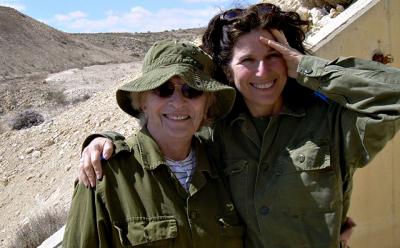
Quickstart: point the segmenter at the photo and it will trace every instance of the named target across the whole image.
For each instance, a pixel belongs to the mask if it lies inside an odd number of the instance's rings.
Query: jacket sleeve
[[[379,63],[355,58],[341,58],[331,61],[312,56],[304,56],[297,69],[299,74],[297,81],[302,85],[321,93],[338,104],[331,104],[330,109],[333,126],[331,128],[340,147],[340,156],[344,156],[346,164],[356,168],[366,165],[385,145],[396,133],[400,127],[400,69],[389,67]]]
[[[106,210],[99,194],[96,193],[95,189],[86,188],[83,184],[76,183],[71,205],[64,234],[63,243],[63,247],[75,247],[73,248],[82,247],[109,247],[110,230],[108,230],[111,226],[110,222],[107,218]]]

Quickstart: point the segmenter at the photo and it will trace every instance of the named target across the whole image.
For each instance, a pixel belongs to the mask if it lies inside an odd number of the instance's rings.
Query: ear
[[[228,80],[229,85],[234,87],[235,84],[234,83],[233,73],[231,68],[229,64],[228,66],[224,66],[223,69],[227,82]]]
[[[140,111],[144,112],[147,111],[147,105],[143,103],[140,103],[139,107]]]
[[[139,94],[137,98],[137,104],[138,108],[141,112],[145,113],[147,110],[146,98],[147,98],[146,92]]]

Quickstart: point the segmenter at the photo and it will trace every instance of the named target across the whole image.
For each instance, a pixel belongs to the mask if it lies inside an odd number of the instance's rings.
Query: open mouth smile
[[[188,115],[171,114],[164,114],[164,118],[165,117],[168,119],[177,121],[176,120],[180,121],[178,120],[185,120],[190,118],[190,116]]]
[[[275,79],[274,81],[266,83],[251,83],[249,84],[255,88],[260,89],[266,89],[271,88],[275,83]]]

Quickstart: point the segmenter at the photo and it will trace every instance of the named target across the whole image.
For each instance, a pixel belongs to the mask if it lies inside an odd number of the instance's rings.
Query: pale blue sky
[[[170,1],[162,0],[143,0],[139,1],[117,0],[114,1],[108,0],[0,0],[0,6],[7,6],[12,7],[33,18],[41,21],[61,31],[74,33],[81,32],[143,32],[152,31],[152,32],[183,28],[190,28],[206,26],[211,17],[221,9],[224,9],[237,6],[245,6],[260,1],[254,0],[174,0]]]

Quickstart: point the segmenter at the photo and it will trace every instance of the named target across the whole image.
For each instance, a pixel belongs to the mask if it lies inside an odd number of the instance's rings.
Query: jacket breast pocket
[[[315,143],[311,141],[307,141],[305,144],[300,147],[292,149],[288,149],[288,154],[289,152],[290,159],[294,166],[293,168],[298,171],[309,171],[325,169],[330,169],[331,163],[330,165],[330,160],[329,147],[327,142],[321,142]]]
[[[329,146],[326,141],[308,141],[296,147],[286,147],[286,153],[280,159],[281,166],[283,166],[284,172],[288,174],[298,172],[303,172],[303,171],[312,173],[312,171],[316,172],[323,170],[332,170]]]
[[[114,226],[117,230],[121,244],[125,247],[139,247],[143,246],[160,247],[172,247],[173,243],[173,239],[177,237],[177,223],[176,219],[172,216],[160,216],[158,217],[132,217],[127,219],[123,221],[114,222]]]
[[[331,163],[329,145],[327,141],[311,141],[309,140],[300,146],[287,148],[286,153],[280,159],[279,165],[277,169],[277,174],[281,177],[278,184],[280,203],[282,204],[282,208],[295,214],[300,214],[305,212],[314,211],[330,212],[337,208],[340,198],[339,187],[336,173]]]

